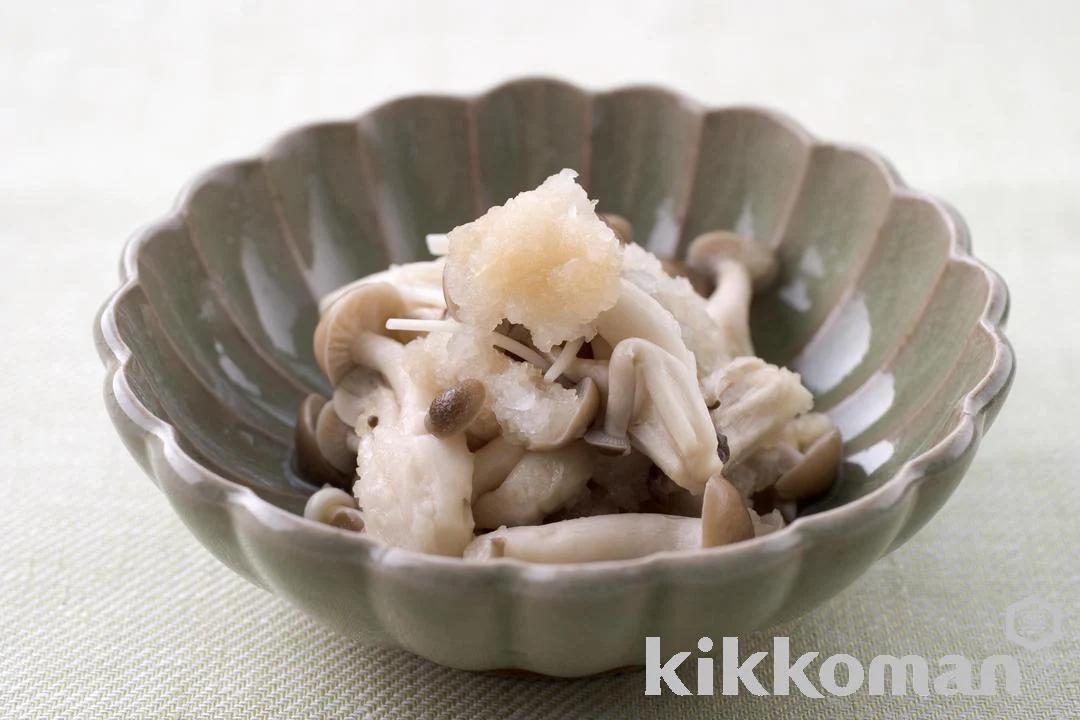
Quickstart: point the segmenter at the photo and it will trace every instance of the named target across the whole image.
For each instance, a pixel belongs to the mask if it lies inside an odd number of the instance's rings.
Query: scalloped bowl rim
[[[958,262],[974,265],[988,278],[988,297],[978,322],[994,340],[994,358],[990,367],[957,404],[964,410],[956,426],[936,443],[908,460],[877,488],[842,505],[800,517],[782,529],[748,541],[715,548],[661,552],[633,559],[560,564],[535,564],[512,558],[482,561],[425,554],[387,545],[364,535],[317,523],[278,507],[192,458],[179,444],[174,426],[150,411],[130,388],[125,372],[133,354],[116,326],[116,306],[122,297],[139,286],[138,255],[145,242],[183,215],[191,192],[207,178],[228,168],[264,161],[267,151],[245,158],[219,163],[200,173],[188,182],[167,214],[137,230],[123,248],[120,285],[101,308],[95,328],[108,370],[106,380],[119,408],[146,436],[156,438],[176,473],[196,485],[208,481],[223,493],[220,501],[232,512],[244,512],[267,528],[294,532],[292,539],[316,546],[352,549],[376,563],[398,566],[448,565],[463,572],[494,574],[511,573],[524,581],[541,582],[557,577],[636,572],[659,566],[679,566],[703,561],[726,565],[753,555],[764,562],[802,545],[812,537],[877,510],[886,510],[907,499],[932,471],[956,463],[983,434],[982,421],[993,402],[1007,390],[1015,372],[1015,356],[1002,328],[1008,313],[1009,292],[1001,276],[971,253],[969,232],[960,215],[946,201],[908,187],[890,163],[873,150],[854,144],[820,140],[783,112],[755,105],[708,106],[669,88],[647,84],[623,85],[593,92],[560,80],[542,77],[525,77],[497,85],[484,92],[469,94],[419,93],[392,98],[350,119],[313,121],[278,135],[267,147],[268,151],[282,139],[328,125],[354,122],[394,104],[423,98],[472,102],[505,88],[528,83],[552,83],[594,95],[648,90],[660,92],[701,113],[744,111],[764,116],[802,137],[809,150],[828,148],[858,153],[878,165],[888,180],[891,195],[915,198],[933,204],[947,221],[950,235],[947,263]]]

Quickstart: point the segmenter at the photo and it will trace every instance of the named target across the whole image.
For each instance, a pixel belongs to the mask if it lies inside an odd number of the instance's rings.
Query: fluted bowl
[[[707,108],[665,89],[638,86],[593,94],[563,82],[525,78],[476,97],[414,96],[387,103],[353,120],[309,125],[283,137],[258,158],[217,166],[192,183],[171,214],[135,236],[123,253],[121,286],[104,305],[95,326],[97,346],[108,369],[104,392],[110,415],[129,450],[193,533],[226,565],[337,631],[362,641],[396,645],[443,664],[465,669],[517,669],[559,676],[584,675],[643,662],[645,636],[662,636],[665,652],[692,647],[698,638],[741,634],[800,615],[837,593],[922,526],[952,493],[1008,392],[1015,361],[1003,333],[1008,291],[997,275],[972,256],[964,223],[947,204],[906,187],[889,165],[870,151],[816,140],[780,113],[749,107]],[[760,355],[796,370],[843,433],[845,458],[835,489],[780,532],[737,545],[616,562],[541,567],[510,560],[481,563],[421,555],[299,517],[311,487],[292,469],[292,431],[298,404],[307,393],[330,391],[314,362],[311,340],[320,296],[359,276],[425,256],[424,235],[449,230],[564,167],[574,168],[599,209],[631,219],[637,240],[659,255],[678,256],[701,231],[730,227],[778,248],[780,281],[753,305],[752,331]]]

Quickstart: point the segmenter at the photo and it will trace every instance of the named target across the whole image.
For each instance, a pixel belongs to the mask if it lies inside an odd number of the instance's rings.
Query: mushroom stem
[[[687,367],[665,350],[646,340],[632,338],[621,342],[616,346],[609,364],[609,388],[604,429],[605,434],[614,438],[630,436],[635,446],[649,457],[674,481],[694,493],[700,493],[709,477],[720,471],[722,464],[717,453],[717,434],[698,387],[695,370]]]
[[[520,526],[538,524],[549,514],[563,507],[580,495],[592,473],[591,455],[584,443],[575,443],[563,448],[547,451],[530,451],[523,455],[499,487],[479,497],[473,504],[473,512],[477,528],[496,528],[500,526]]]
[[[723,259],[716,263],[716,288],[708,299],[706,311],[720,328],[727,341],[728,352],[733,356],[743,356],[754,355],[754,350],[749,330],[749,313],[753,291],[751,277],[745,265],[731,259]]]
[[[578,352],[584,343],[584,337],[579,337],[578,339],[567,342],[560,351],[558,356],[545,373],[543,378],[549,382],[554,382],[573,364]]]
[[[358,334],[352,342],[352,357],[356,363],[377,370],[386,380],[401,403],[414,392],[414,385],[404,368],[403,360],[404,354],[404,346],[395,340],[373,332],[367,331]]]
[[[473,500],[484,494],[492,491],[499,487],[513,469],[525,452],[524,446],[504,436],[498,436],[486,444],[474,454],[474,467],[472,485],[472,496]]]
[[[641,557],[663,551],[697,549],[700,545],[700,520],[696,519],[648,513],[625,513],[576,518],[547,524],[504,528],[477,537],[464,550],[464,559],[483,560],[503,557],[548,564],[620,560]]]
[[[614,347],[626,339],[637,338],[651,342],[668,352],[696,374],[696,360],[683,341],[681,328],[673,316],[660,303],[634,284],[625,279],[621,279],[621,291],[618,302],[610,309],[600,314],[595,323],[599,335]]]
[[[631,559],[658,552],[689,550],[726,545],[755,537],[753,522],[737,490],[720,475],[715,475],[706,485],[701,519],[649,513],[629,513],[576,518],[542,525],[504,527],[476,538],[464,550],[465,559],[484,560],[505,557],[540,563],[567,563]]]

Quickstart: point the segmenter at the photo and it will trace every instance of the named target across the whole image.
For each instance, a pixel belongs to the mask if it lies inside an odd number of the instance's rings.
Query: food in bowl
[[[323,297],[314,338],[315,360],[334,388],[332,398],[308,396],[299,412],[296,433],[296,464],[307,480],[326,487],[310,496],[305,516],[415,551],[481,561],[505,557],[544,564],[613,560],[741,542],[785,526],[805,501],[828,491],[835,478],[842,450],[839,432],[825,415],[813,412],[813,399],[798,375],[755,356],[749,330],[750,300],[776,276],[773,249],[728,230],[706,232],[692,241],[685,263],[662,260],[632,242],[632,226],[623,217],[599,215],[572,170],[564,170],[471,222],[427,239],[435,260],[403,264],[357,280]]]

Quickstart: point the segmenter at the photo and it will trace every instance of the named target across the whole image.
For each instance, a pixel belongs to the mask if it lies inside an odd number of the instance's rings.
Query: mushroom
[[[679,259],[660,259],[662,270],[668,275],[674,278],[685,278],[697,294],[703,297],[709,296],[714,288],[713,281],[709,274],[699,268],[692,267]]]
[[[740,490],[744,498],[749,498],[754,495],[772,487],[781,476],[796,466],[801,460],[803,456],[795,446],[787,442],[779,442],[774,445],[759,447],[737,463],[728,462],[725,466],[725,477]]]
[[[623,277],[621,281],[621,292],[617,301],[612,308],[601,313],[596,320],[597,333],[613,347],[626,339],[637,338],[646,340],[662,348],[696,373],[696,359],[684,343],[680,326],[670,312],[643,290]]]
[[[722,329],[709,314],[707,301],[686,278],[674,277],[667,272],[674,264],[683,265],[677,261],[663,261],[637,245],[625,247],[621,273],[624,280],[630,282],[650,297],[671,315],[677,325],[681,339],[694,358],[699,376],[707,375],[729,359],[726,339]],[[686,268],[686,272],[701,276],[700,270]]]
[[[353,497],[339,488],[331,487],[324,487],[311,495],[305,505],[303,514],[305,518],[347,530],[360,531],[364,529],[363,517],[357,506]]]
[[[728,352],[731,357],[754,355],[749,329],[749,313],[752,294],[768,286],[775,277],[777,267],[773,251],[763,244],[755,242],[731,231],[714,231],[697,236],[689,246],[687,260],[689,266],[706,273],[715,280],[715,289],[708,300],[707,311],[719,326],[725,338]]]
[[[524,453],[502,483],[495,489],[480,496],[473,504],[473,514],[477,528],[491,528],[537,524],[547,515],[565,506],[579,495],[587,483],[592,472],[590,452],[583,443],[575,443],[559,449]]]
[[[631,452],[631,443],[625,435],[617,436],[609,435],[600,427],[594,427],[585,433],[583,437],[584,442],[596,449],[601,455],[610,456],[625,456]]]
[[[422,308],[444,308],[445,304],[441,291],[441,287],[445,258],[440,258],[433,261],[422,261],[391,266],[385,270],[361,278],[336,289],[322,298],[319,304],[320,313],[325,314],[333,304],[363,285],[378,283],[389,283],[397,289],[408,306],[406,314],[411,315]]]
[[[361,478],[352,487],[363,509],[367,533],[389,544],[434,554],[459,555],[472,536],[473,525],[470,507],[473,461],[463,432],[443,439],[429,435],[424,425],[434,393],[414,380],[405,362],[405,346],[384,334],[386,320],[400,313],[403,303],[393,287],[382,283],[361,284],[335,302],[321,320],[316,331],[315,353],[318,363],[333,383],[341,381],[349,370],[359,365],[377,370],[388,383],[395,402],[384,402],[385,408],[372,428],[362,429],[367,420],[357,420],[362,432],[356,466],[361,469]]]
[[[809,447],[799,462],[780,477],[773,487],[778,497],[788,500],[801,500],[823,494],[831,487],[835,479],[838,467],[842,459],[843,446],[841,436],[838,430],[834,428],[819,438]]]
[[[687,518],[660,514],[636,513],[582,517],[542,525],[507,527],[479,536],[465,549],[464,559],[485,560],[504,557],[539,563],[566,563],[620,560],[645,556],[656,552],[698,549],[733,543],[753,537],[752,520],[737,491],[719,475],[715,475],[705,486],[702,518]]]
[[[714,408],[710,413],[716,431],[726,436],[730,452],[729,464],[738,464],[758,447],[773,444],[793,418],[810,410],[813,403],[812,395],[803,387],[797,374],[770,364],[756,357],[739,357],[703,379],[700,384],[706,405]]]
[[[647,340],[633,338],[621,341],[615,348],[609,363],[609,388],[603,433],[618,440],[629,435],[632,445],[648,456],[673,481],[695,494],[701,493],[708,478],[721,470],[722,463],[718,455],[717,433],[699,390],[694,370],[686,366],[668,352]],[[594,434],[589,442],[597,441]]]
[[[466,379],[446,389],[432,400],[425,421],[425,426],[430,433],[436,437],[445,437],[464,431],[473,421],[483,409],[486,393],[483,383],[474,379]]]
[[[561,448],[582,437],[597,414],[600,406],[600,394],[595,382],[589,377],[584,377],[575,388],[576,397],[571,414],[560,424],[550,423],[527,435],[525,444],[527,449],[537,451]]]
[[[398,403],[391,389],[387,386],[378,372],[366,367],[356,367],[345,375],[334,391],[332,398],[333,407],[338,417],[353,430],[349,435],[348,443],[354,457],[360,440],[381,422],[395,422],[399,412]]]
[[[474,501],[482,495],[496,489],[506,478],[526,452],[523,445],[504,436],[499,435],[474,453],[474,466],[472,486],[472,500]]]
[[[411,379],[404,365],[404,345],[386,335],[386,321],[400,313],[403,307],[401,297],[393,287],[384,283],[370,283],[357,286],[353,291],[337,300],[322,317],[315,331],[315,359],[332,384],[337,385],[352,368],[359,366],[371,368],[379,372],[392,389],[401,418],[406,419],[408,432],[422,432],[425,414],[431,399]]]
[[[356,452],[350,448],[349,437],[354,434],[352,428],[341,421],[331,403],[325,403],[320,410],[316,419],[315,432],[316,443],[321,454],[334,468],[343,473],[354,473],[356,466]]]
[[[598,216],[615,234],[621,244],[626,245],[633,242],[633,231],[632,224],[624,217],[620,215],[612,213],[599,213]]]
[[[348,488],[353,480],[355,474],[352,468],[347,471],[340,470],[330,463],[320,450],[316,431],[317,421],[321,410],[328,404],[324,397],[313,394],[306,397],[299,407],[294,439],[296,451],[297,468],[302,476],[311,483],[319,486],[327,484],[340,488]]]

